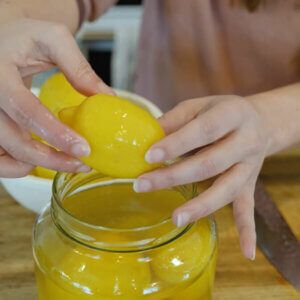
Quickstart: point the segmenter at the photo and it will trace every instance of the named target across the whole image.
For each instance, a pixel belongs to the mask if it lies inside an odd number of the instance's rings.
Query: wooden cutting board
[[[214,294],[214,300],[296,300],[300,300],[300,294],[287,283],[268,262],[259,250],[255,262],[247,261],[240,253],[237,235],[234,225],[230,205],[216,214],[219,232],[219,254]],[[31,251],[31,240],[32,228],[35,218],[34,214],[23,208],[10,198],[0,186],[0,300],[37,300],[33,269],[33,261]],[[287,176],[287,178],[271,179],[266,180],[267,188],[273,197],[295,233],[300,240],[300,178]]]

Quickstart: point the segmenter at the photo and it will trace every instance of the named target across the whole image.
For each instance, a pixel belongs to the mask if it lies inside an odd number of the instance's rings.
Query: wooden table
[[[236,230],[232,218],[231,207],[226,207],[216,214],[219,230],[220,247],[214,295],[215,300],[291,300],[300,299],[300,294],[289,285],[268,262],[258,250],[256,261],[252,262],[245,260],[240,252]],[[37,300],[33,269],[33,261],[31,251],[31,236],[35,215],[20,206],[8,196],[6,192],[0,187],[0,300]],[[300,178],[293,178],[289,180],[269,180],[265,183],[286,218],[296,234],[300,239]]]

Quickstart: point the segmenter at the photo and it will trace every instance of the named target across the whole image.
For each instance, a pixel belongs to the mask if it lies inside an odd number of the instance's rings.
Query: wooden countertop
[[[214,296],[214,300],[277,300],[300,300],[300,294],[287,283],[268,262],[258,250],[256,261],[250,262],[243,258],[240,252],[237,235],[232,218],[231,208],[229,206],[219,211],[216,215],[219,231],[219,254]],[[33,269],[33,260],[31,252],[31,236],[35,215],[20,206],[0,187],[0,300],[37,300]],[[282,179],[278,180],[270,179],[266,181],[267,187],[277,203],[280,209],[299,238],[300,238],[300,179],[293,176],[290,180]]]

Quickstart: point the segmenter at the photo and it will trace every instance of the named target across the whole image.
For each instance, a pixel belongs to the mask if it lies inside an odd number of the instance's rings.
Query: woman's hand
[[[96,75],[80,51],[72,35],[66,26],[56,23],[25,19],[18,19],[0,25],[0,38],[1,42],[0,53],[0,177],[17,177],[26,175],[36,165],[61,171],[73,172],[86,171],[90,169],[77,159],[90,153],[89,145],[85,140],[54,117],[24,85],[33,75],[58,66],[75,88],[86,95],[90,95],[103,92],[112,93],[111,89],[104,84]],[[63,152],[58,151],[42,143],[32,139],[30,133],[34,133]]]
[[[164,115],[160,120],[161,124],[167,135],[164,139],[153,145],[146,154],[146,160],[151,163],[170,160],[193,151],[195,153],[168,167],[158,169],[150,173],[144,174],[137,179],[134,186],[136,191],[145,192],[155,189],[160,189],[183,184],[205,180],[218,175],[211,187],[176,210],[173,215],[174,221],[179,227],[210,214],[229,203],[233,202],[235,220],[240,236],[241,247],[245,256],[250,259],[255,259],[255,251],[256,239],[254,217],[254,191],[257,178],[270,144],[269,130],[251,102],[237,96],[214,96],[204,98],[185,101]]]

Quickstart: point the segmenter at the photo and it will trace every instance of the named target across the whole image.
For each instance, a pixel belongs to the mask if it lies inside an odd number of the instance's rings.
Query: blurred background
[[[91,23],[86,22],[75,36],[80,48],[96,72],[106,83],[115,88],[129,91],[133,90],[134,73],[137,53],[138,40],[143,11],[142,0],[119,0],[117,4],[110,9],[99,19]],[[289,150],[266,159],[262,172],[263,177],[271,177],[282,178],[288,176],[295,176],[300,177],[300,147],[295,147],[295,149]],[[40,87],[47,77],[57,70],[53,70],[36,76],[33,81],[33,87]]]
[[[132,91],[136,56],[136,52],[138,41],[139,32],[142,16],[142,0],[120,0],[116,5],[100,18],[96,21],[92,23],[85,23],[77,34],[76,38],[81,49],[98,75],[108,84],[116,88]],[[33,87],[39,87],[44,80],[55,71],[50,71],[35,77],[33,83]]]

